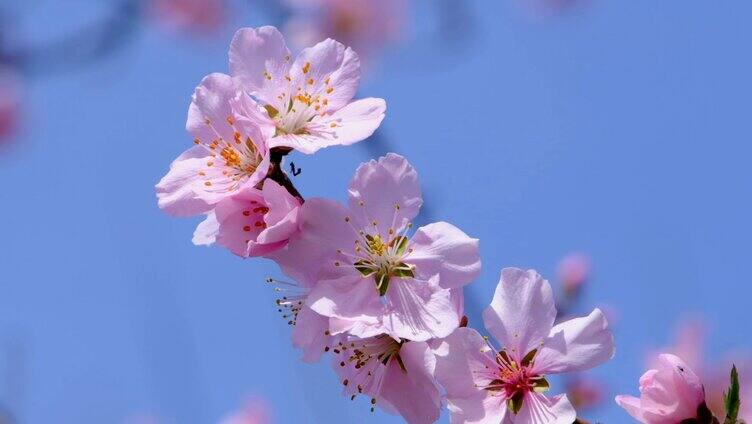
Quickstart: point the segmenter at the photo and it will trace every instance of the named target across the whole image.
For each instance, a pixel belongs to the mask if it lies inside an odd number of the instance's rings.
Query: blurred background
[[[555,390],[568,390],[584,419],[607,423],[628,422],[629,417],[612,402],[616,393],[637,394],[638,379],[658,351],[677,351],[707,381],[725,377],[731,360],[741,367],[743,392],[748,381],[752,331],[748,323],[751,289],[747,272],[752,234],[749,100],[752,96],[750,2],[555,0],[246,0],[0,0],[0,161],[2,242],[0,268],[0,423],[216,423],[229,416],[247,423],[401,422],[381,411],[371,414],[367,400],[349,401],[326,360],[313,366],[300,362],[264,277],[281,275],[271,262],[238,259],[222,248],[199,248],[190,243],[197,219],[173,219],[158,211],[153,187],[175,157],[192,143],[184,128],[191,93],[204,74],[227,71],[227,51],[233,32],[241,26],[276,25],[296,46],[331,35],[357,48],[366,71],[359,96],[384,97],[389,105],[386,118],[376,136],[351,148],[329,148],[313,156],[291,155],[303,172],[293,180],[303,194],[345,200],[346,186],[358,163],[392,150],[405,155],[419,171],[427,201],[421,221],[447,220],[481,241],[483,275],[465,290],[470,325],[481,327],[480,312],[490,301],[502,266],[534,267],[553,282],[563,315],[583,315],[598,305],[608,313],[617,338],[617,357],[591,372],[556,380]]]

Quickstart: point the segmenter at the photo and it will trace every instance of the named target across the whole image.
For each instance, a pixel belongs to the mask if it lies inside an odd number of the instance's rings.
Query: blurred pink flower
[[[403,341],[399,342],[387,335],[383,334],[363,339],[347,338],[333,347],[334,357],[333,365],[344,386],[343,393],[353,399],[360,394],[370,397],[372,405],[377,405],[387,412],[400,414],[409,424],[429,424],[435,422],[439,417],[441,405],[441,397],[433,376],[434,359],[426,342]]]
[[[12,70],[8,68],[0,68],[0,142],[12,136],[18,128],[20,115],[21,91],[21,84],[19,76]]]
[[[277,130],[269,142],[270,147],[284,147],[294,149],[306,154],[311,154],[322,148],[337,145],[349,145],[369,138],[379,126],[385,116],[386,104],[383,99],[371,98],[353,100],[360,82],[361,71],[358,55],[350,48],[332,39],[327,39],[305,49],[293,60],[282,34],[274,27],[267,26],[258,28],[244,28],[237,31],[231,43],[229,55],[231,74],[240,81],[242,86],[264,110],[263,116],[264,122]]]
[[[606,394],[606,389],[605,385],[602,381],[589,377],[581,377],[577,376],[567,381],[565,385],[568,398],[576,410],[593,408],[602,402]]]
[[[271,419],[268,404],[263,400],[256,397],[252,397],[247,400],[242,408],[230,414],[221,420],[219,424],[271,424]]]
[[[615,400],[617,404],[623,408],[634,418],[638,421],[645,424],[675,424],[685,419],[697,418],[698,407],[705,401],[703,386],[699,378],[681,358],[671,354],[662,354],[658,356],[657,368],[648,370],[639,380],[640,392],[640,398],[624,395],[616,396]]]
[[[485,327],[503,347],[498,351],[474,329],[458,328],[434,350],[436,357],[436,379],[445,388],[453,422],[543,424],[570,424],[576,419],[576,413],[566,395],[548,397],[542,394],[550,388],[546,375],[582,371],[604,363],[614,356],[613,336],[602,313],[597,308],[588,316],[573,319],[554,325],[556,310],[550,285],[534,270],[527,271],[515,268],[504,268],[492,302],[483,313]]]
[[[591,262],[589,257],[582,253],[575,252],[567,255],[560,261],[557,267],[557,275],[559,280],[567,293],[572,293],[578,290],[589,278],[591,270]]]
[[[158,22],[172,30],[184,31],[201,32],[205,33],[215,31],[225,22],[227,5],[225,0],[149,0],[149,11],[152,17]]]
[[[300,47],[310,45],[326,38],[336,39],[352,47],[368,62],[379,51],[388,45],[397,42],[404,34],[407,0],[286,0],[293,9],[293,15],[284,28],[294,44]]]

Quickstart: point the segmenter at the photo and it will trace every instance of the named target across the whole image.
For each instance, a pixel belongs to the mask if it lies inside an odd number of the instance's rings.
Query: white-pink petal
[[[491,304],[483,313],[485,327],[518,362],[529,352],[540,347],[540,343],[548,336],[553,325],[556,314],[552,291],[549,283],[545,280],[534,270],[524,270],[516,268],[504,268],[501,273],[500,281],[497,287]]]
[[[456,288],[461,287],[471,282],[480,274],[481,264],[479,253],[479,240],[471,238],[458,228],[446,222],[437,222],[422,227],[418,229],[412,239],[411,247],[413,252],[409,254],[407,261],[416,268],[416,274],[425,279],[438,275],[438,284],[444,288]]]

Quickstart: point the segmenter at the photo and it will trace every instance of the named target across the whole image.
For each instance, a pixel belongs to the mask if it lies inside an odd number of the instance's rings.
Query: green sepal
[[[274,119],[279,113],[277,109],[274,107],[268,104],[264,106],[270,118]]]
[[[736,424],[737,422],[741,400],[740,399],[740,389],[737,370],[734,364],[730,374],[730,385],[728,391],[724,393],[724,403],[726,415],[724,422],[724,424]]]
[[[392,274],[396,277],[403,278],[414,278],[414,273],[411,267],[404,263],[399,263],[393,270]]]
[[[379,296],[384,296],[387,292],[390,280],[390,276],[387,274],[381,273],[383,274],[377,274],[376,277],[376,286],[379,292]]]
[[[550,384],[546,379],[546,378],[541,377],[543,378],[538,379],[533,382],[533,391],[537,393],[543,393],[549,390],[550,388]]]
[[[512,413],[517,414],[521,409],[523,405],[524,392],[516,392],[512,397],[507,400],[507,407]]]
[[[533,349],[533,350],[527,353],[523,358],[521,362],[521,366],[525,367],[529,366],[533,361],[537,353],[537,349]]]
[[[367,277],[375,273],[375,266],[368,261],[362,260],[355,262],[354,267],[365,277]]]

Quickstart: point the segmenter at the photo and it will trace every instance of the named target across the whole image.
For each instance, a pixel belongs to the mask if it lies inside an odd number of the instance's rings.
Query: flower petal
[[[524,398],[522,407],[518,414],[513,417],[513,422],[519,424],[572,424],[576,418],[576,412],[569,401],[566,395],[559,395],[550,399],[540,393],[528,392]]]
[[[330,115],[315,117],[306,128],[310,133],[318,136],[323,147],[334,145],[350,145],[370,137],[380,125],[385,116],[386,108],[386,102],[379,98],[367,98],[357,100],[348,104]]]
[[[311,287],[321,279],[332,276],[337,249],[347,246],[352,246],[354,241],[353,231],[345,221],[345,217],[349,215],[349,211],[337,202],[319,198],[313,198],[306,201],[301,207],[298,213],[298,220],[299,232],[291,238],[286,248],[268,256],[277,263],[285,274],[306,287]]]
[[[506,401],[502,396],[494,395],[486,391],[479,391],[476,395],[466,398],[456,398],[448,399],[448,409],[451,413],[450,424],[513,424],[512,418],[513,414],[507,410]]]
[[[388,312],[383,315],[383,324],[386,332],[395,338],[417,341],[424,341],[434,338],[440,338],[445,337],[452,333],[459,325],[461,311],[456,309],[456,303],[452,297],[451,290],[440,288],[435,282],[423,282],[408,278],[406,279],[393,279],[385,297]]]
[[[613,335],[610,331],[605,316],[597,307],[590,315],[565,321],[554,326],[544,344],[539,350],[534,363],[534,370],[543,374],[581,371],[592,368],[605,362],[613,357],[615,351]]]
[[[444,288],[457,288],[469,283],[477,277],[481,269],[481,264],[479,254],[479,239],[470,238],[458,228],[445,222],[438,222],[419,228],[412,239],[411,247],[414,251],[407,256],[406,261],[416,267],[416,272],[421,278],[426,279],[434,275],[439,275],[439,285]]]
[[[273,105],[278,109],[282,109],[283,101],[277,97],[282,92],[289,91],[289,81],[285,78],[288,74],[291,62],[290,52],[281,33],[273,26],[264,26],[259,28],[243,28],[237,31],[231,43],[229,54],[230,69],[233,76],[237,77],[246,90],[264,102]]]
[[[219,223],[213,210],[206,215],[205,220],[198,224],[194,232],[192,242],[196,245],[202,245],[207,246],[215,243],[219,228]]]
[[[259,235],[257,239],[258,243],[267,244],[287,240],[298,230],[298,217],[299,209],[301,205],[300,200],[294,197],[283,187],[271,179],[266,179],[264,183],[262,190],[264,201],[269,209],[264,218],[266,227]]]
[[[354,325],[361,322],[372,326],[379,323],[379,317],[383,314],[384,308],[380,300],[372,278],[364,278],[359,275],[348,275],[335,279],[319,281],[312,289],[308,299],[311,309],[320,314],[332,318],[339,318],[352,322],[353,326],[348,329],[342,328],[356,337],[371,337],[372,330],[367,334],[362,334],[357,330],[364,330],[368,328]]]
[[[291,338],[294,346],[303,350],[303,361],[309,363],[317,362],[324,352],[324,347],[329,345],[331,341],[331,336],[326,335],[329,325],[329,319],[313,311],[308,307],[304,305],[296,317],[295,324],[292,328]]]
[[[429,424],[437,421],[440,413],[441,401],[438,388],[435,384],[430,372],[433,366],[433,356],[426,343],[412,341],[404,344],[400,349],[400,357],[405,368],[404,370],[393,360],[387,370],[382,388],[382,400],[388,402],[409,424]]]
[[[350,183],[349,190],[349,199],[350,209],[367,225],[372,225],[376,221],[376,227],[384,239],[390,239],[389,229],[398,232],[405,225],[416,216],[422,204],[422,199],[417,172],[404,157],[393,153],[389,153],[381,158],[361,164],[356,171]]]
[[[517,268],[504,268],[501,273],[500,281],[497,287],[491,304],[483,313],[484,322],[487,329],[510,353],[518,362],[529,352],[539,347],[541,342],[547,337],[553,325],[556,313],[551,287],[536,271],[532,270],[525,271]]]
[[[309,48],[303,49],[291,67],[292,87],[297,87],[313,96],[327,101],[327,107],[321,112],[332,112],[338,110],[348,104],[357,91],[361,75],[360,64],[357,54],[351,49],[332,39],[326,39]]]
[[[436,361],[436,368],[435,375],[439,383],[445,388],[448,398],[470,398],[483,391],[479,388],[487,385],[495,378],[489,369],[497,369],[493,356],[492,350],[483,338],[476,330],[462,327],[457,329],[440,343],[434,350]]]

